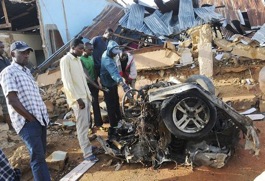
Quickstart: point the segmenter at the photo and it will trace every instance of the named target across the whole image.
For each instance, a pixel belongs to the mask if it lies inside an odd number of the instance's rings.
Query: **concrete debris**
[[[198,46],[198,51],[199,55],[198,59],[199,63],[200,74],[208,77],[212,77],[213,75],[213,61],[212,42],[212,31],[210,25],[206,24],[207,25],[203,25],[200,31],[200,36]]]
[[[63,151],[54,151],[53,153],[46,158],[46,161],[49,168],[52,169],[59,171],[63,170],[66,163],[68,159],[68,153]]]
[[[191,52],[189,48],[180,48],[178,52],[181,54],[180,63],[180,65],[184,66],[190,64],[194,63],[193,62],[193,60]]]
[[[41,87],[55,84],[59,78],[60,80],[61,78],[61,74],[59,69],[58,69],[51,71],[47,71],[46,73],[38,75],[37,80],[38,85]]]
[[[52,121],[57,118],[62,114],[65,115],[68,111],[69,109],[66,100],[66,98],[62,90],[62,84],[61,80],[57,80],[54,84],[43,87],[42,86],[42,90],[45,92],[42,95],[42,97],[47,107],[50,118]]]
[[[101,167],[107,167],[111,166],[111,165],[113,161],[111,158],[107,163],[102,164]]]
[[[259,75],[259,80],[258,78],[259,83],[259,87],[261,91],[265,94],[265,67],[264,67],[260,70]]]
[[[61,126],[62,126],[63,129],[70,130],[75,130],[76,129],[76,125],[74,121],[71,120],[59,119],[54,123]]]
[[[232,54],[240,56],[247,57],[252,59],[256,59],[265,60],[265,47],[253,47],[249,45],[245,45],[240,43],[233,47]]]
[[[30,166],[29,168],[30,162],[30,156],[26,147],[26,146],[23,145],[23,146],[18,147],[15,151],[13,155],[9,158],[9,161],[12,167],[14,168],[18,168],[20,169],[22,173],[26,173],[26,172],[30,171]]]

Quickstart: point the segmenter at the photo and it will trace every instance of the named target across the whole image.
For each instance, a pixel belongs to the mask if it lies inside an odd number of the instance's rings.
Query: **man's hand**
[[[122,86],[123,90],[125,93],[130,90],[130,88],[127,84],[123,83]]]
[[[109,89],[105,87],[102,87],[102,89],[103,91],[108,93],[109,91]]]
[[[81,98],[77,100],[78,104],[80,109],[84,109],[85,108],[85,104]]]
[[[130,90],[132,89],[128,85],[124,83],[121,84],[124,92],[127,93],[126,95],[129,99],[133,99],[133,96],[131,92],[128,92]],[[128,92],[128,93],[127,92]]]

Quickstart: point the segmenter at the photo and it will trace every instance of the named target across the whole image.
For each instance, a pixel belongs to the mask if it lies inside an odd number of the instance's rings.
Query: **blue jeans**
[[[47,129],[46,131],[46,126],[42,126],[39,122],[40,121],[33,121],[31,122],[27,122],[23,127],[19,133],[19,135],[25,143],[29,151],[31,160],[30,163],[34,179],[34,181],[51,181],[50,176],[47,164],[45,160],[46,146],[46,135]]]

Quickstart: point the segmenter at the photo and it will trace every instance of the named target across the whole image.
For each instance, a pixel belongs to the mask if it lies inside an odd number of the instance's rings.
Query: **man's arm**
[[[85,75],[86,78],[89,83],[96,88],[102,91],[106,91],[105,90],[98,86],[91,78],[86,68],[85,67],[83,62],[81,61],[83,60],[80,60],[82,64]]]
[[[15,92],[9,92],[7,96],[7,103],[13,107],[17,113],[18,113],[26,119],[26,120],[30,121],[34,121],[37,119],[34,116],[27,111],[20,101],[17,96],[17,93]]]

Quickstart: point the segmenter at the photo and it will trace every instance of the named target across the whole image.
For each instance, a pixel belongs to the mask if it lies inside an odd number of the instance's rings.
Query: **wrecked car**
[[[210,79],[204,76],[194,75],[189,78],[183,83],[179,82],[177,83],[161,81],[153,84],[147,85],[138,90],[133,89],[127,92],[123,97],[122,106],[123,113],[125,117],[125,121],[121,121],[117,129],[120,137],[116,140],[106,141],[99,137],[97,138],[107,154],[126,161],[129,163],[140,163],[158,168],[165,162],[174,162],[178,164],[182,164],[194,166],[209,166],[217,168],[223,167],[234,153],[242,132],[246,141],[245,147],[252,150],[254,154],[258,155],[260,143],[258,137],[257,131],[252,122],[248,117],[240,114],[231,107],[216,96],[214,86]],[[133,100],[127,98],[133,96]]]

